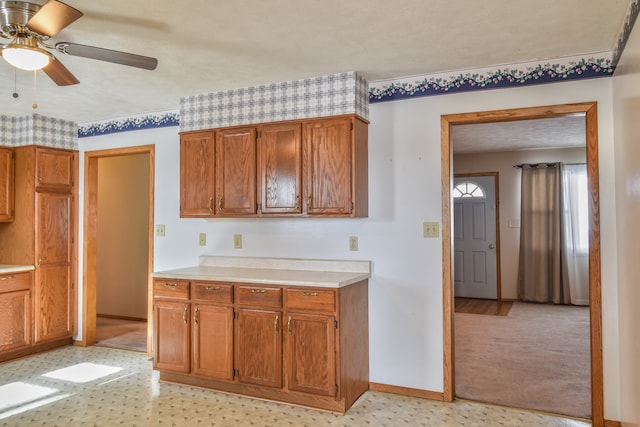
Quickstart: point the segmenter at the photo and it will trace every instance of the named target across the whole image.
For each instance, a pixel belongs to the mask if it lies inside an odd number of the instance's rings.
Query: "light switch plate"
[[[234,234],[233,239],[234,248],[237,249],[243,248],[242,247],[242,235],[240,234]]]
[[[520,226],[520,220],[518,219],[510,219],[508,222],[509,229],[510,228],[519,228]]]
[[[165,235],[165,225],[163,224],[157,224],[156,227],[155,235],[159,237],[164,237]]]
[[[206,246],[206,233],[200,233],[199,236],[199,245],[202,246]]]
[[[423,225],[423,237],[428,238],[435,238],[439,237],[439,223],[437,222],[424,222]]]

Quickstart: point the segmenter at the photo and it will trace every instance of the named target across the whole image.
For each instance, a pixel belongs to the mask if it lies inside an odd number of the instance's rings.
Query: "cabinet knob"
[[[252,289],[251,292],[255,294],[263,294],[267,292],[267,290],[265,289]]]
[[[287,327],[288,332],[291,333],[291,320],[292,320],[291,316],[288,316]]]
[[[178,283],[170,283],[168,282],[164,284],[166,288],[167,287],[171,287],[174,288],[178,286]]]
[[[0,281],[10,280],[13,279],[13,276],[4,276],[0,278]]]
[[[194,310],[194,322],[197,326],[199,322],[199,311],[197,305]]]
[[[319,293],[317,292],[303,291],[302,294],[304,296],[310,297],[314,297],[319,296]]]
[[[298,210],[300,209],[300,194],[296,194],[295,199],[295,209]]]
[[[183,313],[183,321],[186,325],[188,322],[188,306],[184,306]]]
[[[274,323],[274,330],[277,335],[278,333],[278,331],[279,315],[276,315]]]
[[[205,290],[210,291],[219,291],[220,289],[220,287],[218,286],[207,286],[206,285]]]
[[[223,196],[220,196],[218,200],[218,208],[219,212],[222,212],[223,210]]]
[[[209,200],[209,209],[210,215],[213,215],[214,212],[213,197],[210,197]]]
[[[311,195],[307,197],[306,206],[307,204],[307,211],[309,211],[311,210],[312,202],[312,197]]]

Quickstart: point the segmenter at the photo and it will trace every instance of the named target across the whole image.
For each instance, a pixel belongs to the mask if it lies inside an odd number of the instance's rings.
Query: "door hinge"
[[[233,312],[233,317],[234,319],[238,319],[238,312],[233,311],[235,312]]]
[[[353,212],[354,208],[354,204],[352,200],[350,203],[350,212]]]
[[[235,377],[239,377],[239,373],[238,369],[233,369],[233,376]]]
[[[334,320],[334,329],[337,329],[338,327],[338,321],[336,320]]]
[[[350,122],[350,131],[353,131],[354,125],[353,127],[353,122]]]
[[[337,395],[338,393],[338,384],[334,384],[334,395]]]

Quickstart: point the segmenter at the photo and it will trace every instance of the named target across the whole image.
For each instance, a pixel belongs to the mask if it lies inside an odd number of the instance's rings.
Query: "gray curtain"
[[[523,301],[560,304],[570,304],[570,290],[563,262],[563,251],[564,241],[563,232],[562,163],[541,163],[543,164],[522,165],[521,196],[521,226],[518,283],[518,298]]]

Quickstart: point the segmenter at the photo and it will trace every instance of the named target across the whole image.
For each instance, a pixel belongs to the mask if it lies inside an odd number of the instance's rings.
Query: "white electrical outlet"
[[[233,239],[233,244],[235,249],[241,249],[242,247],[242,235],[240,234],[234,234]]]
[[[206,246],[206,233],[200,233],[199,236],[199,245],[202,246]]]
[[[155,235],[159,237],[164,237],[165,235],[165,225],[163,224],[157,224],[156,227]]]
[[[349,239],[349,250],[352,251],[358,251],[358,237],[356,236],[350,236]]]

